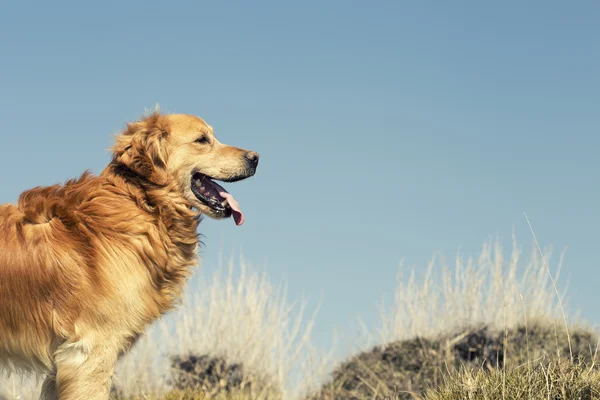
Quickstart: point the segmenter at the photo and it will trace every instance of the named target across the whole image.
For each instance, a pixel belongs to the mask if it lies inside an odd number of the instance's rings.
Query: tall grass
[[[371,339],[382,344],[417,337],[432,337],[470,326],[486,325],[492,328],[503,329],[525,323],[525,316],[530,321],[560,319],[562,314],[559,300],[552,282],[558,280],[564,257],[563,251],[556,265],[553,279],[546,268],[544,260],[550,264],[552,252],[548,247],[541,255],[534,244],[528,258],[524,259],[513,233],[512,240],[512,250],[507,258],[500,242],[489,240],[484,243],[478,256],[464,259],[460,254],[456,255],[453,266],[449,266],[443,257],[434,257],[428,265],[424,278],[419,282],[413,267],[406,275],[402,266],[397,278],[393,304],[389,308],[380,303],[380,325]],[[566,288],[560,295],[564,302],[566,294]]]
[[[292,303],[288,299],[286,285],[275,285],[267,274],[254,269],[242,257],[237,264],[232,257],[225,268],[223,264],[211,275],[200,272],[188,289],[181,308],[150,332],[126,359],[119,366],[118,371],[120,386],[126,393],[154,392],[168,388],[169,364],[165,356],[190,354],[211,356],[225,359],[229,363],[243,364],[244,370],[267,381],[286,398],[296,396],[310,382],[317,382],[327,369],[329,358],[310,344],[316,309],[309,315],[306,301]],[[164,356],[157,358],[157,346]],[[140,368],[140,366],[152,365],[152,368]]]
[[[368,345],[335,368],[331,379],[317,398],[323,400],[338,398],[390,398],[405,399],[417,397],[429,388],[437,388],[445,376],[455,374],[463,368],[480,368],[489,359],[488,367],[529,364],[533,358],[561,355],[577,353],[590,356],[596,346],[594,333],[580,325],[566,328],[576,328],[577,347],[572,350],[569,332],[564,329],[569,319],[563,309],[566,291],[560,292],[556,285],[564,259],[564,252],[560,255],[556,264],[551,269],[552,249],[541,250],[535,242],[528,257],[524,257],[513,233],[511,251],[506,255],[499,240],[486,240],[478,256],[465,258],[458,254],[450,265],[440,256],[434,257],[425,270],[410,268],[407,275],[402,267],[398,274],[392,304],[388,308],[382,301],[379,311],[380,323],[376,329],[363,325]],[[521,340],[523,327],[525,327],[525,340]],[[501,349],[502,355],[494,354],[495,349]],[[500,380],[501,386],[507,384],[507,380]]]

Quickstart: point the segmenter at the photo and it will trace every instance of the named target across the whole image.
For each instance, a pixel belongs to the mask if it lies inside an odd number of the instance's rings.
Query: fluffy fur
[[[218,143],[211,127],[198,117],[186,115],[162,115],[157,112],[132,124],[116,138],[112,160],[98,177],[88,173],[63,185],[35,188],[22,193],[16,205],[0,205],[0,367],[31,370],[48,374],[43,385],[42,399],[107,399],[116,360],[128,350],[149,324],[176,305],[191,267],[198,264],[196,250],[198,243],[197,226],[201,213],[217,218],[229,216],[215,213],[194,196],[190,188],[191,175],[200,172],[217,179],[242,179],[253,174],[257,164],[248,165],[248,151]]]

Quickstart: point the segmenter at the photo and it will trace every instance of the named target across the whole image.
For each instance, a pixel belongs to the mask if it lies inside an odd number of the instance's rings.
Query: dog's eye
[[[198,143],[203,144],[208,144],[209,142],[208,138],[204,135],[200,137],[194,142]]]

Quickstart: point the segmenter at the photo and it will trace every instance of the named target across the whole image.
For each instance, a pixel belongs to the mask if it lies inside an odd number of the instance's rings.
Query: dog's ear
[[[126,166],[137,174],[158,185],[165,185],[169,182],[166,167],[168,156],[168,148],[165,140],[169,133],[168,126],[156,111],[154,114],[140,121],[127,124],[127,129],[116,137],[116,145],[112,148],[114,160]]]

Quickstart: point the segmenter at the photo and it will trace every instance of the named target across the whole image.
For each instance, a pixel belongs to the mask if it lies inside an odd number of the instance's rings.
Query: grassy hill
[[[573,329],[570,333],[571,349],[565,332],[560,330],[560,322],[543,321],[527,326],[508,327],[505,331],[495,331],[485,326],[474,327],[434,338],[419,337],[378,346],[369,351],[361,353],[344,362],[334,370],[332,379],[324,385],[319,393],[311,398],[324,400],[335,399],[411,399],[424,397],[427,391],[444,386],[448,382],[454,382],[451,388],[456,388],[457,378],[465,371],[482,381],[490,373],[506,370],[516,370],[532,362],[536,365],[552,363],[556,360],[570,360],[570,351],[574,354],[574,363],[594,364],[597,338],[594,333],[584,329]]]

